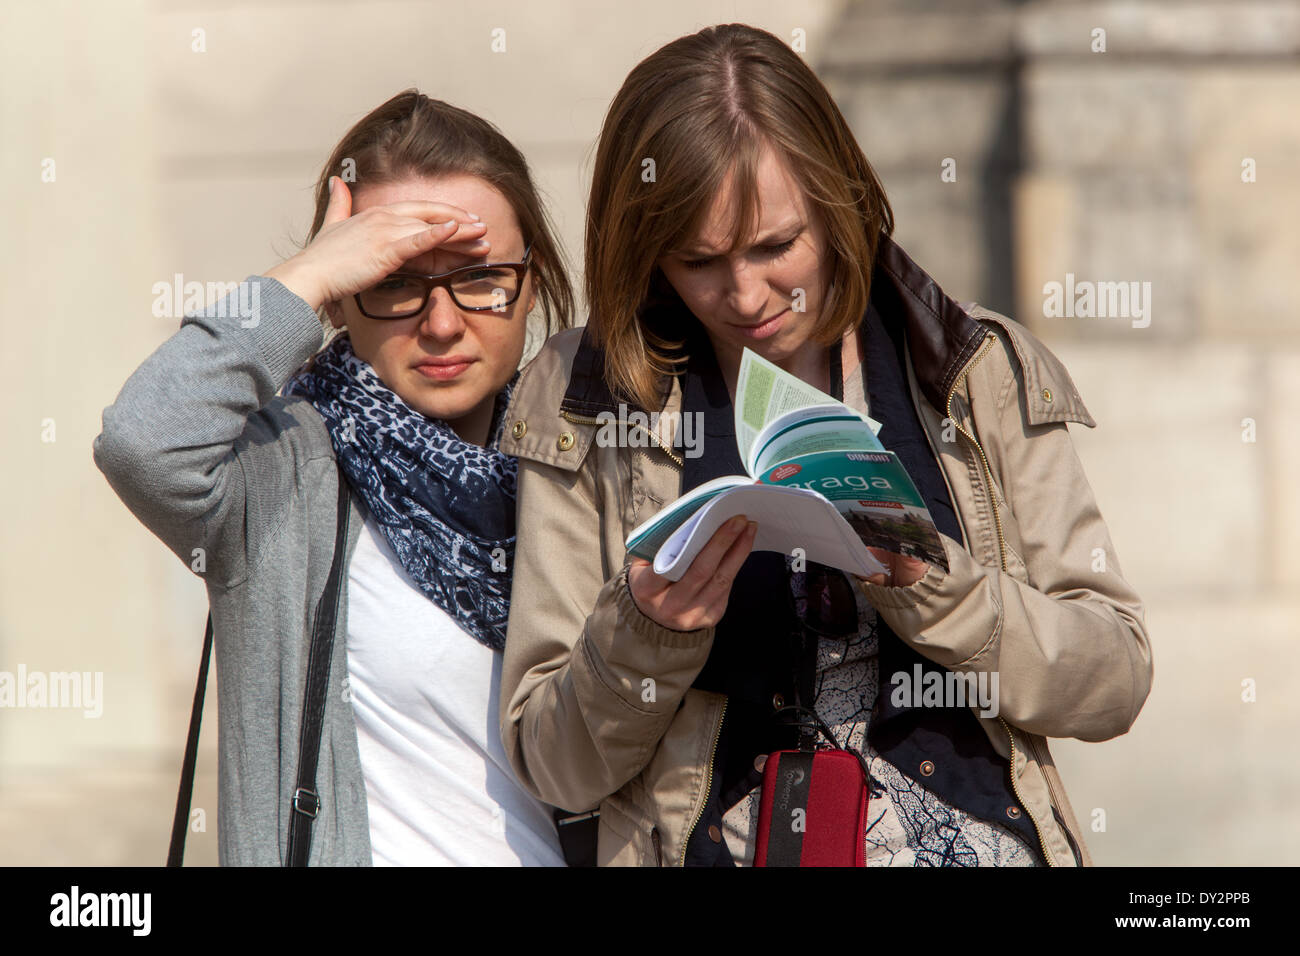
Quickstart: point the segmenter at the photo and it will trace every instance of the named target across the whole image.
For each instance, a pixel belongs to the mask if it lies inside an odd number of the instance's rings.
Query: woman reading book
[[[603,865],[744,865],[779,826],[843,833],[866,865],[1088,865],[1088,851],[1047,747],[1046,736],[1102,741],[1129,731],[1149,692],[1152,667],[1141,602],[1124,578],[1065,423],[1095,425],[1061,362],[1022,325],[982,307],[958,305],[894,243],[892,214],[882,187],[824,86],[784,43],[761,30],[729,24],[668,43],[633,69],[609,108],[595,161],[585,249],[589,325],[554,337],[523,375],[510,407],[504,448],[519,458],[519,536],[501,695],[502,737],[519,779],[538,798],[577,814],[599,811],[595,861]],[[887,572],[857,579],[787,554],[753,550],[755,524],[739,517],[722,526],[675,582],[624,551],[628,532],[693,488],[719,476],[742,474],[732,422],[738,368],[745,348],[883,424],[877,437],[906,466],[940,532],[947,567],[875,549]],[[794,823],[765,811],[764,768],[770,754],[800,746],[806,735],[784,719],[794,705],[796,718],[821,722],[836,745],[861,757],[869,800],[865,820],[826,820],[834,811],[795,807]],[[616,448],[596,439],[601,414],[630,409],[701,420],[704,453],[685,458],[667,433]],[[968,686],[996,688],[996,700],[975,702],[919,690]]]

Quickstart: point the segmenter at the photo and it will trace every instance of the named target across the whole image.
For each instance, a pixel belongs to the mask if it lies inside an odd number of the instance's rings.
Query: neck
[[[490,438],[489,430],[495,405],[496,394],[494,393],[465,415],[455,419],[446,419],[445,423],[451,428],[462,441],[485,448]]]

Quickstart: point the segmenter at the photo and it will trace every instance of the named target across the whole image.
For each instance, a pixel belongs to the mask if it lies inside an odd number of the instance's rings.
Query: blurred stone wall
[[[1300,773],[1290,759],[1300,715],[1294,694],[1300,559],[1288,543],[1300,535],[1297,434],[1287,403],[1300,392],[1300,312],[1291,288],[1300,258],[1300,6],[1291,2],[1006,2],[999,0],[930,0],[851,5],[818,66],[886,186],[897,217],[896,239],[956,298],[977,300],[1026,324],[1063,359],[1099,427],[1070,426],[1127,577],[1146,601],[1156,677],[1146,708],[1129,734],[1107,743],[1051,742],[1069,792],[1098,864],[1281,864],[1300,852]],[[1051,308],[1050,283],[1076,288],[1074,314]],[[1107,284],[1105,315],[1078,298],[1085,283]],[[1118,283],[1141,295],[1124,304]]]

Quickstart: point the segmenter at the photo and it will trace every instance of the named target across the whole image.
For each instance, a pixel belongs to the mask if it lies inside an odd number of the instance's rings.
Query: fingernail
[[[752,532],[756,532],[757,526],[757,522],[753,521],[749,521],[747,527],[747,531]]]
[[[467,214],[472,220],[479,221],[481,217],[475,213],[471,212]]]

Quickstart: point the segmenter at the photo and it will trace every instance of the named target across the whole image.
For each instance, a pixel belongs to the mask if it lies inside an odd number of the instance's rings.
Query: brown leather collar
[[[872,276],[871,301],[886,322],[904,321],[911,361],[922,393],[935,409],[944,413],[948,394],[957,376],[985,339],[985,329],[962,309],[889,237],[882,235]],[[617,404],[604,379],[604,351],[593,343],[589,326],[575,355],[568,386],[560,410],[593,417],[604,411],[617,413]]]

